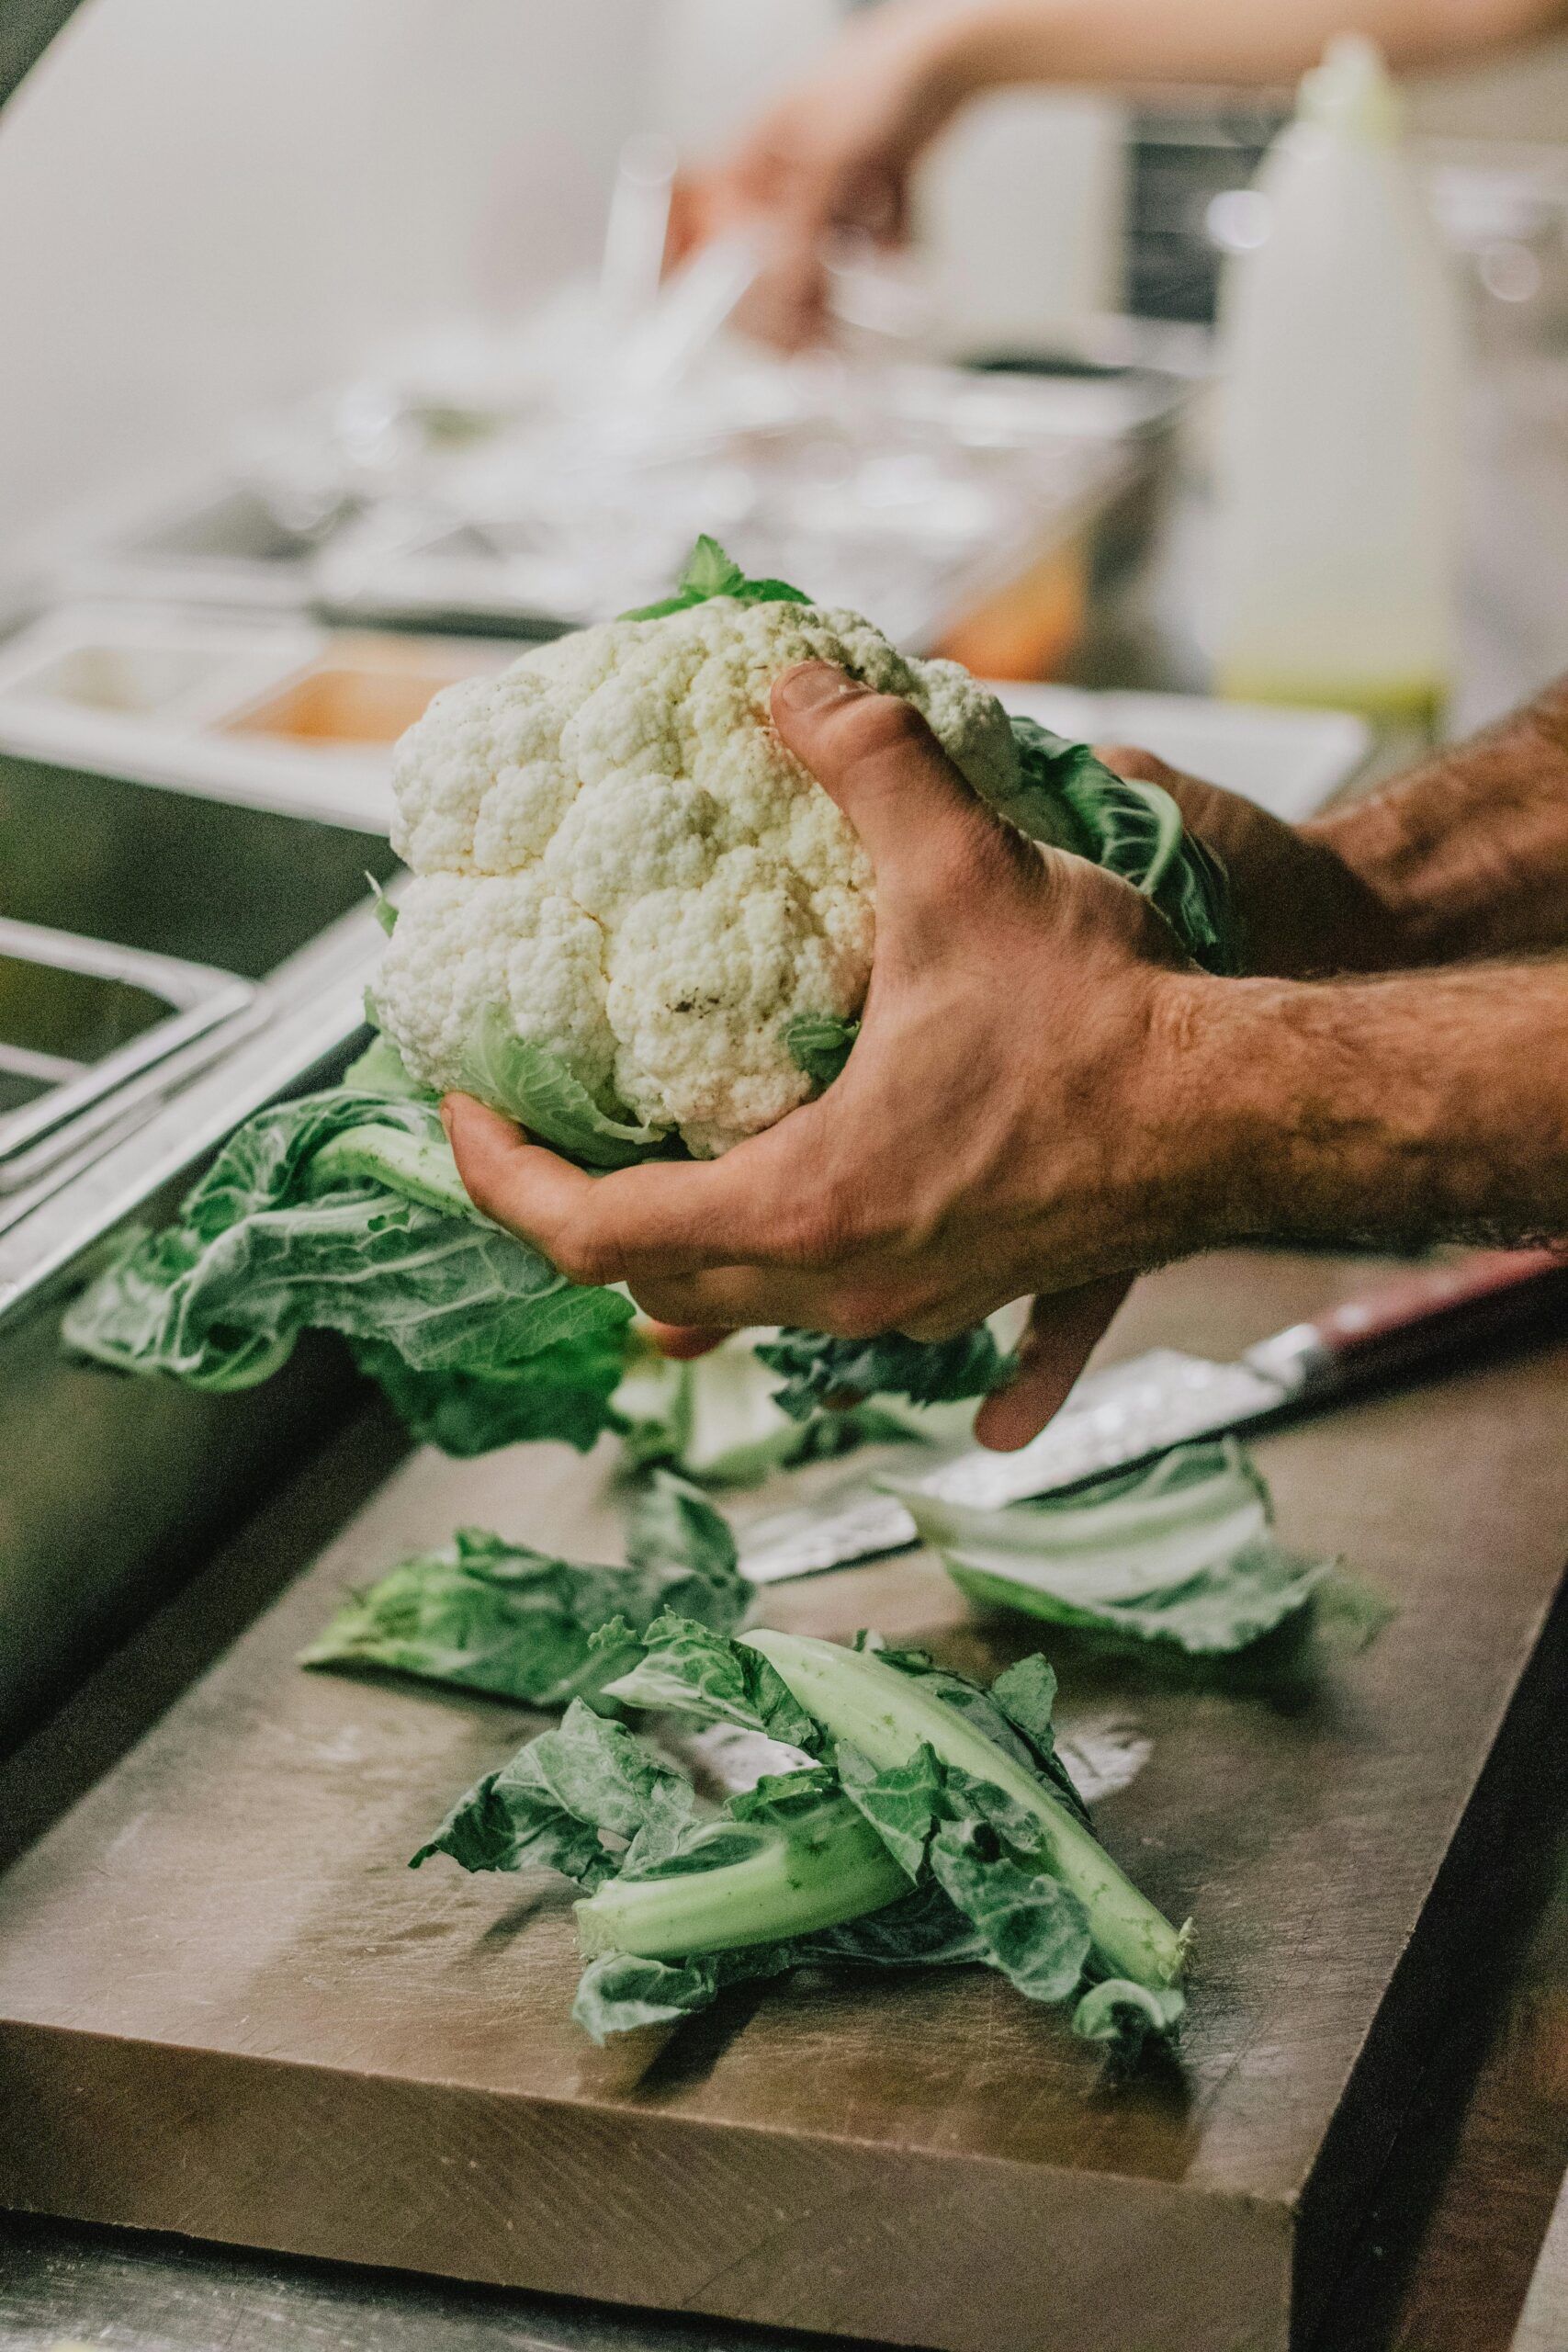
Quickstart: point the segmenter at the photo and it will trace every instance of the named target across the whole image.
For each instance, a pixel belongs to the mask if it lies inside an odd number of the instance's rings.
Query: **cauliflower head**
[[[605,623],[530,650],[503,672],[446,687],[395,749],[393,845],[412,871],[375,989],[380,1023],[422,1085],[489,1092],[479,1039],[500,1032],[552,1055],[592,1100],[592,1113],[650,1142],[677,1136],[695,1157],[714,1157],[778,1120],[815,1091],[786,1039],[801,1017],[856,1018],[870,979],[875,892],[870,864],[846,818],[770,727],[769,688],[793,663],[820,659],[913,704],[976,791],[1004,809],[1018,791],[1019,760],[1003,707],[957,663],[903,658],[869,622],[852,611],[717,594],[672,612]]]

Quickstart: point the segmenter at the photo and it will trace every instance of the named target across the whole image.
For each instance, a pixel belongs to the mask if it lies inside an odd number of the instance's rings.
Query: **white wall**
[[[597,250],[613,156],[638,107],[647,0],[89,0],[0,117],[0,567],[20,534],[116,484],[219,446],[234,413],[311,386],[419,319],[473,308],[513,310]]]
[[[808,68],[836,35],[845,14],[843,0],[649,0],[651,40],[648,100],[650,123],[670,135],[687,162],[708,162],[724,152],[755,113]]]

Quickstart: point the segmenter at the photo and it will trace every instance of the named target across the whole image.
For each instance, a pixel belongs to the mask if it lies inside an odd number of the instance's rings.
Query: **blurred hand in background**
[[[674,260],[728,230],[761,224],[769,241],[768,264],[749,301],[743,323],[782,348],[795,348],[818,337],[826,322],[827,268],[835,237],[846,234],[895,247],[908,236],[910,173],[920,155],[958,109],[966,95],[952,6],[886,5],[855,20],[811,75],[792,88],[750,127],[728,157],[709,173],[683,178],[676,190],[671,249]]]
[[[1395,68],[1416,71],[1543,35],[1568,20],[1566,0],[885,0],[854,18],[816,66],[750,127],[722,164],[682,182],[673,212],[671,256],[677,260],[711,237],[742,226],[761,227],[770,245],[767,263],[742,317],[749,330],[786,349],[818,338],[827,321],[828,266],[835,236],[847,232],[892,246],[908,237],[913,168],[966,100],[987,89],[1029,83],[1284,85],[1314,62],[1334,35],[1357,30],[1378,41]]]

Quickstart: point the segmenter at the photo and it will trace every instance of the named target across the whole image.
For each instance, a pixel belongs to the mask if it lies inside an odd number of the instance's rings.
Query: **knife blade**
[[[1060,1412],[1031,1443],[1010,1454],[969,1449],[912,1482],[916,1489],[943,1500],[997,1509],[1141,1463],[1179,1444],[1252,1426],[1303,1407],[1325,1403],[1371,1380],[1401,1375],[1536,1325],[1568,1321],[1568,1259],[1554,1250],[1479,1252],[1456,1263],[1420,1268],[1257,1343],[1234,1363],[1223,1363],[1162,1347],[1081,1379]],[[741,1571],[759,1586],[807,1576],[910,1545],[919,1539],[904,1504],[862,1479],[816,1505],[767,1516],[740,1535]]]

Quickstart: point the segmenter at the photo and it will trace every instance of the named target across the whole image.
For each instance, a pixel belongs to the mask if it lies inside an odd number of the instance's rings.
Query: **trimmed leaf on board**
[[[563,1707],[578,1696],[591,1697],[641,1657],[641,1634],[664,1614],[694,1619],[726,1633],[740,1623],[751,1592],[738,1570],[734,1536],[718,1513],[697,1493],[661,1473],[636,1501],[627,1537],[626,1567],[577,1564],[479,1529],[460,1529],[446,1546],[410,1556],[362,1591],[348,1593],[330,1624],[300,1657],[304,1666],[378,1668],[443,1685],[474,1689],[535,1707]],[[593,1638],[612,1624],[619,1629],[619,1642],[607,1647]]]

